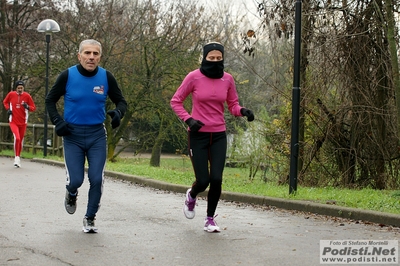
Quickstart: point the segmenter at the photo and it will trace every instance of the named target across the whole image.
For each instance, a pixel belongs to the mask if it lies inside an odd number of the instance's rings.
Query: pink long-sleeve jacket
[[[171,107],[178,117],[184,121],[191,117],[194,119],[199,120],[205,124],[198,132],[221,132],[226,130],[224,112],[225,102],[227,105],[228,109],[233,116],[242,116],[240,112],[242,107],[239,105],[238,96],[233,78],[229,73],[225,72],[222,78],[218,79],[209,78],[202,74],[199,69],[197,69],[189,73],[184,79],[180,86],[175,93],[170,102]],[[183,103],[190,94],[192,95],[192,107],[191,114],[185,110]]]

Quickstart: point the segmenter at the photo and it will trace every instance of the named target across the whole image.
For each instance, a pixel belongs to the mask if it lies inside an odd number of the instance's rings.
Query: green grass
[[[289,189],[288,185],[278,185],[274,182],[263,182],[260,177],[253,180],[249,180],[248,175],[248,170],[241,168],[230,168],[226,167],[224,171],[223,190],[226,191],[279,198],[297,200],[303,200],[321,203],[333,203],[339,206],[371,210],[389,213],[400,214],[400,191],[396,191],[365,189],[358,190],[342,189],[327,187],[322,188],[298,187],[295,195],[289,195]],[[149,167],[149,159],[143,158],[118,158],[116,162],[107,162],[106,170],[146,177],[171,183],[190,186],[194,179],[191,163],[188,157],[183,156],[180,158],[161,158],[161,167]],[[39,153],[35,155],[23,152],[22,158],[43,158],[43,155]],[[61,161],[64,159],[54,156],[47,156],[46,159]],[[0,155],[13,156],[13,152],[4,150]]]
[[[223,190],[228,191],[255,195],[297,200],[303,200],[321,203],[333,203],[340,206],[400,214],[400,191],[393,191],[366,189],[359,190],[341,189],[329,187],[323,188],[311,188],[298,186],[296,195],[289,195],[289,189],[288,185],[278,185],[272,182],[263,182],[260,177],[249,181],[248,174],[248,170],[241,168],[230,168],[226,167],[224,171]],[[146,177],[172,183],[190,186],[194,179],[193,171],[190,160],[186,156],[179,159],[161,159],[161,167],[149,167],[149,159],[120,159],[115,163],[108,162],[106,168],[108,170]]]

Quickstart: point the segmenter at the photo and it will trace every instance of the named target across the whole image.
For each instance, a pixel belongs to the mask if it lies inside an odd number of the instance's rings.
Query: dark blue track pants
[[[83,184],[85,172],[85,159],[87,159],[88,165],[88,178],[90,185],[88,196],[88,202],[86,214],[87,217],[95,217],[100,205],[100,201],[102,193],[104,177],[104,170],[106,162],[107,138],[106,131],[103,123],[98,125],[89,126],[71,125],[73,128],[71,135],[65,136],[63,138],[64,154],[67,178],[66,181],[66,187],[69,192],[73,194],[76,193],[78,188]]]
[[[189,132],[189,155],[191,159],[195,175],[195,181],[192,185],[191,196],[195,197],[200,193],[206,190],[209,185],[209,188],[207,200],[207,216],[214,216],[222,190],[222,179],[225,162],[227,147],[227,143],[226,132],[216,132],[212,133],[200,132]]]

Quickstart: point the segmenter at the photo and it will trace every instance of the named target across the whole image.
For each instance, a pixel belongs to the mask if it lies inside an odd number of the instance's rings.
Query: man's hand
[[[196,132],[200,130],[202,126],[206,125],[205,124],[199,120],[196,120],[192,118],[190,118],[185,121],[185,122],[189,127],[191,132]]]
[[[12,113],[11,109],[8,109],[7,112],[8,116],[12,115]]]
[[[24,102],[23,104],[22,102],[22,106],[26,109],[29,110],[29,105],[28,104]]]
[[[117,128],[120,124],[121,118],[121,114],[120,110],[116,109],[112,110],[111,110],[106,113],[111,117],[112,120],[111,123],[113,129]]]
[[[73,130],[73,129],[65,120],[61,119],[57,122],[57,123],[55,127],[56,134],[59,136],[64,136],[71,135]]]

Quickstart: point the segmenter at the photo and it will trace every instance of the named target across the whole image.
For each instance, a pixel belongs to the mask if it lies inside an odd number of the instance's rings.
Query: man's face
[[[21,94],[24,90],[24,86],[20,85],[19,84],[16,88],[16,92],[19,94]]]
[[[82,50],[78,55],[78,59],[80,63],[86,70],[90,72],[94,71],[99,64],[101,56],[100,51],[100,47],[96,45],[89,44],[85,44],[87,45],[84,45]]]

